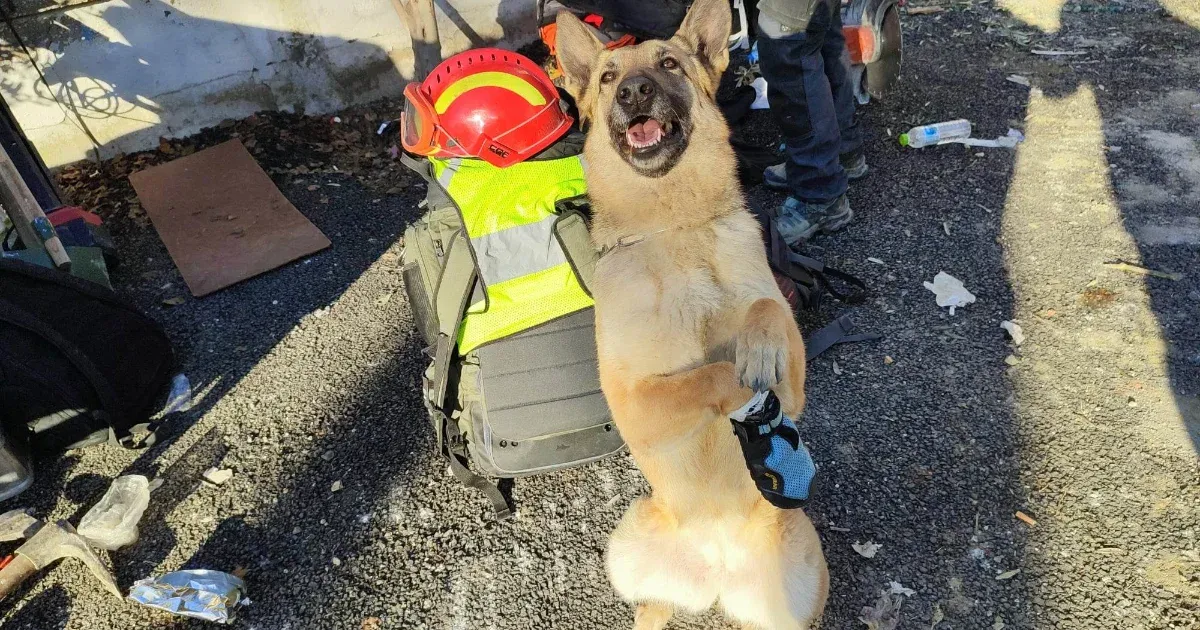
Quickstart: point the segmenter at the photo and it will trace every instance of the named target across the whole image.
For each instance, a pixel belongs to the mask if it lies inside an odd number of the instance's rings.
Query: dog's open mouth
[[[679,124],[669,121],[663,121],[647,116],[640,116],[632,120],[626,132],[626,140],[635,153],[650,152],[677,133],[679,128]]]

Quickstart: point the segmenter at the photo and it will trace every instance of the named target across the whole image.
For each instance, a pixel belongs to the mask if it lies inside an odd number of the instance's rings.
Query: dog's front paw
[[[739,336],[736,349],[735,372],[742,385],[756,391],[765,391],[774,388],[785,379],[790,352],[786,336],[773,335],[765,330],[757,329],[745,331]]]

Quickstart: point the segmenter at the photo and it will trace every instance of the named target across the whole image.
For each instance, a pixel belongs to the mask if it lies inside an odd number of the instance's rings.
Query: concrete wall
[[[17,0],[11,14],[16,33],[0,23],[0,92],[48,165],[54,167],[96,155],[108,156],[157,146],[159,136],[185,136],[229,118],[240,118],[267,108],[323,113],[401,93],[405,81],[412,76],[413,58],[408,31],[388,0]],[[436,0],[444,55],[489,43],[513,48],[534,38],[534,0]]]

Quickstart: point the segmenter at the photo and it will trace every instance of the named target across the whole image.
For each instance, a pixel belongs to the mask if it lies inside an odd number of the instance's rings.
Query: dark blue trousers
[[[850,72],[850,61],[843,34],[839,0],[792,0],[799,5],[811,4],[811,18],[799,28],[776,22],[764,14],[760,15],[760,27],[766,19],[785,31],[770,33],[770,28],[760,28],[758,47],[760,69],[768,84],[769,105],[782,131],[787,159],[786,171],[791,195],[805,202],[818,203],[831,201],[846,193],[848,181],[838,156],[861,149],[861,136],[854,117],[855,102]]]

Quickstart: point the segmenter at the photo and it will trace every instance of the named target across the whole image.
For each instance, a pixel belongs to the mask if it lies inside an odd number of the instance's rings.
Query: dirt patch
[[[1084,306],[1091,309],[1099,309],[1104,308],[1112,304],[1117,297],[1117,293],[1104,287],[1096,286],[1086,288],[1081,297],[1081,301]]]

